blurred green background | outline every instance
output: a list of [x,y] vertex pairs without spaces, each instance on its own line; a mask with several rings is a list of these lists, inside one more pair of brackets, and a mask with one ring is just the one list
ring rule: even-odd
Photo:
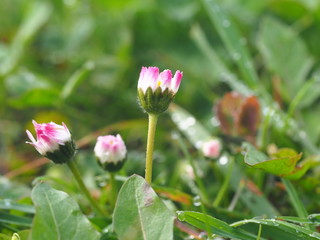
[[[106,127],[111,127],[96,134],[121,132],[128,145],[131,159],[136,159],[136,163],[128,163],[128,171],[143,174],[147,116],[141,110],[137,102],[136,88],[141,66],[157,66],[161,69],[181,70],[185,74],[175,102],[194,115],[213,134],[218,133],[212,110],[214,103],[230,90],[237,90],[242,93],[254,93],[263,98],[267,106],[279,105],[281,110],[296,118],[298,124],[306,131],[309,147],[304,150],[300,140],[293,139],[289,129],[279,128],[276,137],[270,136],[267,142],[277,142],[278,146],[292,146],[313,155],[319,142],[320,127],[318,117],[320,113],[317,74],[319,69],[320,47],[319,43],[320,29],[320,2],[316,0],[270,0],[264,1],[242,0],[217,0],[212,9],[204,1],[188,0],[113,0],[97,0],[93,1],[67,0],[38,1],[32,0],[2,0],[0,10],[0,154],[1,173],[5,174],[39,157],[33,148],[25,143],[27,139],[25,129],[32,129],[31,121],[65,123],[69,126],[76,141]],[[165,150],[172,148],[170,131],[176,128],[168,116],[161,116],[156,147],[160,169],[167,169],[166,164],[176,157],[177,149],[171,152]],[[94,137],[85,142],[83,153],[90,155],[95,141]],[[229,16],[225,19],[219,12],[219,6],[225,10]],[[28,179],[41,174],[37,167]],[[296,99],[298,92],[302,97]],[[294,106],[290,105],[295,98]],[[231,31],[223,31],[231,27]]]

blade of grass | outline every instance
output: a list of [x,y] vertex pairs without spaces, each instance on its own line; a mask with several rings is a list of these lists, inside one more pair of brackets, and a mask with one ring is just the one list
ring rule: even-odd
[[67,99],[72,93],[76,87],[78,85],[83,81],[94,68],[94,63],[90,61],[87,61],[82,67],[72,74],[70,78],[68,79],[61,92],[60,97],[63,100]]
[[228,170],[226,172],[225,178],[221,187],[220,188],[218,193],[213,203],[213,207],[219,207],[219,206],[225,195],[227,191],[230,181],[231,175],[233,171],[234,164],[234,160],[232,159],[231,159],[228,164]]
[[307,217],[308,218],[304,218],[289,216],[278,216],[277,219],[282,220],[288,221],[289,222],[303,224],[307,224],[320,225],[320,214],[312,214]]
[[294,224],[286,222],[281,220],[271,219],[244,219],[246,220],[239,221],[229,225],[237,228],[238,227],[246,224],[253,223],[259,224],[276,227],[296,237],[296,239],[312,240],[316,239],[320,239],[320,234],[304,227]]
[[220,220],[202,213],[187,211],[182,211],[178,212],[178,217],[180,221],[184,221],[200,229],[205,230],[206,230],[206,226],[208,223],[210,227],[212,232],[220,236],[234,239],[251,240],[256,240],[256,237],[250,233],[245,231],[245,230],[235,228],[230,226],[226,223]]
[[28,213],[34,214],[35,212],[34,206],[32,205],[22,204],[14,202],[8,199],[0,199],[0,209],[7,210],[15,210],[23,212]]
[[221,59],[221,58],[216,52],[210,45],[203,31],[199,25],[193,25],[190,32],[191,36],[195,43],[201,51],[208,59],[211,62],[214,69],[213,74],[213,76],[217,78],[218,77],[229,84],[231,87],[239,92],[244,95],[247,96],[253,95],[253,92],[245,85],[232,73]]
[[[282,177],[282,181],[285,186],[287,192],[289,196],[289,198],[297,214],[300,218],[307,218],[308,214],[305,208],[305,207],[299,197],[298,194],[295,189],[290,180],[283,178]],[[307,225],[307,229],[311,229],[311,227]]]
[[17,225],[31,227],[32,223],[32,219],[30,218],[19,216],[14,215],[2,212],[0,212],[0,222],[8,224],[15,224]]
[[232,22],[226,12],[217,4],[216,0],[201,0],[210,18],[226,47],[230,55],[234,61],[237,65],[243,77],[246,84],[251,88],[257,87],[258,82],[258,78],[254,68],[253,63],[250,56],[247,48],[241,39],[244,40],[236,26]]
[[20,27],[16,35],[13,40],[11,47],[10,55],[6,59],[0,67],[0,76],[5,76],[12,72],[17,65],[23,54],[25,49],[31,41],[32,39],[42,26],[47,22],[51,15],[52,9],[51,5],[45,1],[34,1],[36,2],[31,2],[30,7],[27,12],[25,19],[23,19],[23,23]]
[[317,77],[315,77],[310,80],[304,83],[300,89],[291,102],[288,109],[288,113],[287,114],[289,118],[292,117],[296,110],[299,105],[299,104],[308,92],[312,86],[313,88],[316,83],[319,83],[319,78]]

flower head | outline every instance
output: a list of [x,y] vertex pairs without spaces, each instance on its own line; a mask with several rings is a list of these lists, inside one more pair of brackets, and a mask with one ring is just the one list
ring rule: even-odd
[[37,140],[33,137],[30,131],[26,131],[29,138],[32,142],[25,142],[34,146],[37,151],[42,155],[48,158],[56,163],[64,163],[71,160],[75,153],[75,145],[72,139],[70,132],[65,124],[59,125],[53,122],[40,124],[33,120],[33,124],[35,128]]
[[126,157],[127,150],[124,142],[119,134],[115,136],[111,135],[101,136],[98,137],[97,142],[94,149],[95,155],[98,159],[98,163],[106,170],[111,171],[115,171],[119,170],[122,166]]
[[138,95],[140,103],[142,107],[146,112],[158,114],[164,112],[168,107],[171,102],[175,96],[179,88],[182,79],[183,73],[179,71],[176,71],[174,77],[169,69],[159,72],[159,69],[156,67],[142,67],[138,83]]
[[202,151],[204,155],[205,156],[211,158],[217,158],[220,154],[221,146],[220,141],[216,139],[212,139],[212,140],[207,141],[203,143],[202,147]]

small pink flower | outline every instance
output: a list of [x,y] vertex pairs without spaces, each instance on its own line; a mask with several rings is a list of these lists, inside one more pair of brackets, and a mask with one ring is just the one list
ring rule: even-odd
[[106,170],[115,171],[119,169],[118,167],[122,168],[121,167],[123,162],[126,156],[127,150],[124,142],[119,134],[115,136],[111,135],[101,136],[98,137],[97,142],[94,149],[95,155],[97,158],[99,162]]
[[30,131],[26,131],[31,142],[26,142],[34,146],[39,153],[44,156],[46,156],[48,152],[53,152],[57,150],[58,150],[60,145],[64,145],[68,142],[71,142],[71,135],[68,129],[65,124],[59,125],[53,122],[40,124],[33,120],[32,122],[35,128],[36,132],[37,140],[34,138]]
[[205,156],[211,158],[217,158],[220,154],[221,146],[220,141],[216,139],[213,139],[208,141],[204,143],[203,143],[202,147],[202,151],[204,155]]
[[179,88],[183,75],[183,73],[179,71],[176,71],[174,76],[172,78],[172,74],[171,71],[167,69],[160,73],[159,72],[159,68],[155,67],[142,67],[138,83],[138,89],[140,89],[143,91],[144,95],[149,87],[151,88],[153,92],[159,87],[161,88],[162,92],[163,92],[167,89],[175,94],[176,94]]

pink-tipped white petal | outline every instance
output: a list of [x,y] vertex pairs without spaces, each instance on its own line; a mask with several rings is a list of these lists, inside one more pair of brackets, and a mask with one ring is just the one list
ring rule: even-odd
[[140,89],[145,93],[148,88],[151,87],[152,90],[155,90],[159,73],[159,69],[156,67],[142,67],[138,83],[138,89]]
[[171,85],[171,90],[175,93],[177,93],[178,90],[183,76],[183,73],[179,71],[176,71],[174,77],[172,78]]
[[33,146],[36,142],[36,141],[34,137],[30,131],[28,130],[26,130],[26,132],[28,136],[31,141],[32,142],[27,142],[25,143],[33,144]]
[[53,152],[59,148],[59,145],[65,145],[65,143],[71,141],[71,135],[68,129],[65,124],[61,125],[55,124],[54,122],[39,124],[34,120],[32,122],[34,126],[36,131],[36,135],[37,139],[34,138],[30,131],[26,131],[29,138],[32,142],[31,144],[32,144],[41,155],[45,155],[49,152]]
[[111,135],[101,136],[97,138],[97,142],[94,149],[95,155],[99,160],[102,164],[107,163],[112,163],[116,164],[119,162],[123,161],[125,157],[127,152],[126,147],[120,135],[115,136]]
[[170,70],[166,70],[162,71],[159,75],[157,82],[157,86],[161,87],[162,91],[162,92],[166,90],[164,89],[170,88],[172,78],[172,74]]

